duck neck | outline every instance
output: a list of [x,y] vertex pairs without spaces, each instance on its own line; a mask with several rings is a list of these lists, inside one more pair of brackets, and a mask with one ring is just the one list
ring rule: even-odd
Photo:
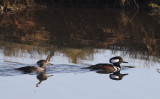
[[39,67],[46,68],[46,66],[44,65],[39,65]]
[[121,68],[120,63],[113,63],[113,65],[118,67]]
[[112,73],[115,75],[120,75],[120,71],[118,71],[116,72]]

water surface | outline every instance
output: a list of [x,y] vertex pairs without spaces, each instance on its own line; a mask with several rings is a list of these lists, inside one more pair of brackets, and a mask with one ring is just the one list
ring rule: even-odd
[[[109,9],[98,9],[62,8],[55,9],[49,8],[51,9],[45,9],[35,10],[35,9],[9,14],[2,14],[0,17],[0,78],[1,81],[0,86],[0,91],[2,99],[33,99],[37,98],[41,99],[45,98],[66,99],[98,99],[96,98],[131,99],[139,98],[146,99],[159,99],[160,66],[160,59],[159,61],[160,53],[159,47],[160,39],[160,28],[159,16],[147,12],[133,11],[128,11]],[[120,80],[111,79],[109,74],[96,73],[96,71],[91,71],[87,69],[81,69],[88,66],[99,63],[108,63],[110,58],[116,56],[121,56],[124,60],[130,62],[127,64],[122,64],[122,69],[120,73],[125,75]],[[39,80],[37,78],[38,74],[34,73],[30,74],[24,74],[20,71],[16,71],[15,68],[26,66],[37,66],[36,61],[47,58],[48,56],[52,65],[47,65],[47,71],[43,75],[50,75],[47,80],[45,80],[38,84]],[[127,68],[129,67],[135,67],[133,68]]]

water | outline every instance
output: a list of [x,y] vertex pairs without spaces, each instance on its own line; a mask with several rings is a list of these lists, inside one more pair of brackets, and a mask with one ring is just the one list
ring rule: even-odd
[[[1,14],[0,19],[0,69],[0,88],[1,98],[6,99],[37,99],[35,98],[44,99],[54,98],[57,99],[95,99],[99,98],[128,99],[136,99],[134,98],[143,99],[159,99],[160,65],[160,59],[159,61],[160,53],[159,47],[160,39],[160,34],[159,36],[160,28],[159,15],[155,15],[147,12],[133,11],[126,11],[110,9],[82,9],[78,8],[76,9],[70,8],[60,9],[62,8],[54,9],[43,9],[35,10],[35,9],[9,14]],[[120,71],[121,77],[119,80],[111,78],[113,73],[109,74],[99,73],[82,68],[99,63],[108,63],[110,58],[115,56],[121,56],[126,61],[130,63],[126,64],[122,64],[122,70]],[[29,74],[24,74],[20,71],[16,71],[15,68],[26,66],[37,66],[36,61],[47,58],[49,56],[51,65],[47,65],[47,71],[42,74],[37,74],[33,73]],[[41,77],[38,80],[37,77]],[[39,81],[43,81],[40,84]],[[128,68],[133,67],[135,68]]]

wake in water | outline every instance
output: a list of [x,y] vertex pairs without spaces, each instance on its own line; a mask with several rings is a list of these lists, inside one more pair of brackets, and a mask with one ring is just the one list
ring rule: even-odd
[[[55,64],[53,65],[47,65],[46,72],[47,74],[60,73],[77,73],[84,72],[88,72],[91,70],[85,69],[80,69],[88,66],[84,65],[75,65],[59,64]],[[0,65],[0,76],[12,76],[24,74],[23,72],[16,70],[15,69],[20,67],[29,66],[29,64],[25,64],[19,63],[5,62],[1,62]],[[36,66],[36,64],[30,64],[31,65]],[[37,74],[35,73],[28,73],[31,74]]]

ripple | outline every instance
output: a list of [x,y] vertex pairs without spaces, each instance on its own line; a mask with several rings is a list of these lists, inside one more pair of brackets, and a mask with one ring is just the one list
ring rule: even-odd
[[[84,65],[74,65],[60,64],[57,64],[53,65],[47,65],[46,68],[47,66],[46,72],[47,74],[60,73],[74,73],[87,72],[91,70],[83,69],[81,68],[86,67],[88,66]],[[18,63],[6,62],[1,62],[0,65],[0,76],[12,76],[24,74],[25,73],[23,73],[20,71],[15,70],[15,68],[23,67],[26,66],[30,66],[27,64]],[[35,64],[30,64],[31,66],[33,66],[31,65],[36,66]],[[33,75],[33,74],[37,74],[35,73],[29,73]]]

